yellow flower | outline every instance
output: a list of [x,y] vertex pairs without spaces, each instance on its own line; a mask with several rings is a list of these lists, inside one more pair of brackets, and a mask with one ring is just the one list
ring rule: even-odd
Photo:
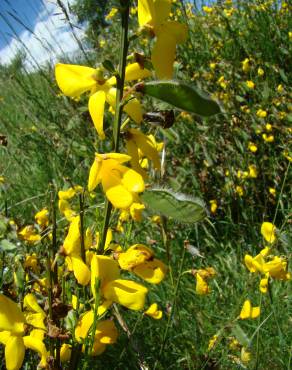
[[130,214],[131,216],[134,221],[138,222],[142,221],[142,212],[145,208],[145,205],[141,203],[136,203],[135,201],[130,207]]
[[257,178],[258,174],[258,173],[257,169],[255,165],[249,165],[249,177],[252,178]]
[[263,76],[265,72],[264,71],[260,66],[257,71],[259,77],[260,75],[260,77]]
[[153,217],[152,215],[151,221],[156,224],[159,225],[161,224],[161,217],[158,215],[154,215]]
[[155,70],[158,79],[171,79],[173,76],[173,64],[175,59],[176,45],[185,42],[187,35],[187,27],[184,25],[176,21],[168,21],[167,19],[170,13],[171,7],[171,0],[138,0],[138,16],[139,26],[147,28],[156,36],[156,41],[152,50],[151,60]]
[[196,270],[195,272],[196,280],[196,293],[199,295],[205,295],[209,294],[211,290],[206,280],[207,280],[214,277],[216,273],[214,269],[212,267],[208,267],[208,268]]
[[256,115],[261,118],[266,118],[267,116],[267,112],[265,110],[259,109],[258,111],[257,109]]
[[263,249],[257,256],[253,257],[249,255],[245,255],[244,260],[246,266],[249,270],[249,271],[253,273],[256,272],[264,273],[264,269],[265,260],[264,258],[270,253],[270,249],[267,247]]
[[20,237],[29,243],[33,244],[41,240],[41,235],[38,234],[32,225],[28,225],[21,229],[22,230],[18,233]]
[[140,158],[146,157],[153,162],[154,168],[160,170],[160,160],[157,147],[156,141],[153,142],[150,137],[145,135],[140,131],[136,129],[128,129],[126,136],[126,143],[127,151],[131,158],[130,162],[132,167],[136,172],[140,173],[145,179],[147,176],[146,172],[143,170],[140,164]]
[[209,65],[210,69],[214,70],[216,67],[216,63],[212,62],[214,63],[210,63]]
[[48,226],[49,222],[49,212],[47,208],[43,208],[43,209],[35,214],[35,219],[38,225],[40,225],[41,228],[46,228]]
[[[27,309],[26,313],[22,312],[16,303],[2,294],[0,294],[0,343],[5,344],[5,360],[7,370],[17,370],[21,368],[25,353],[25,348],[27,348],[37,352],[41,357],[40,366],[45,367],[48,354],[45,346],[43,342],[43,335],[42,331],[44,326],[43,321],[45,314],[38,304],[34,296],[30,294],[25,297],[24,308]],[[31,331],[30,335],[25,335],[27,323],[30,327],[37,328]]]
[[269,187],[269,193],[273,196],[277,195],[276,194],[276,189],[275,188]]
[[287,270],[287,261],[284,260],[280,257],[276,256],[271,260],[269,261],[264,264],[263,269],[264,273],[275,279],[282,280],[289,280],[291,279],[291,275]]
[[261,226],[261,233],[264,238],[267,242],[271,243],[271,244],[275,242],[276,238],[275,232],[276,230],[276,226],[269,222],[263,222]]
[[100,255],[94,255],[91,262],[91,289],[94,296],[96,295],[96,279],[100,280],[100,295],[106,301],[104,301],[108,307],[113,301],[133,310],[140,310],[144,307],[145,299],[148,289],[142,285],[130,280],[119,279],[119,269],[117,261],[116,261],[109,257]]
[[88,185],[88,190],[93,191],[100,182],[106,195],[106,196],[115,208],[126,209],[130,207],[133,202],[137,202],[138,193],[143,192],[145,185],[142,176],[135,171],[122,165],[122,163],[129,161],[132,158],[127,155],[116,153],[100,154],[96,153],[94,162],[90,170]]
[[288,150],[284,150],[282,153],[285,158],[290,162],[292,162],[292,156],[290,155]]
[[202,8],[205,13],[210,14],[214,11],[214,8],[207,6],[203,6]]
[[272,132],[272,125],[269,123],[268,122],[265,126],[266,131],[270,132],[271,130]]
[[212,350],[216,345],[218,341],[219,337],[216,333],[215,336],[214,334],[210,340],[209,339],[208,347],[208,351]]
[[262,293],[265,294],[267,293],[268,289],[269,274],[265,274],[268,275],[260,280],[259,288]]
[[236,193],[240,196],[238,197],[242,197],[244,195],[244,191],[242,186],[238,185],[237,185],[235,189]]
[[[90,95],[88,104],[89,112],[100,139],[104,140],[105,136],[103,129],[104,106],[106,101],[113,109],[115,108],[116,92],[116,88],[112,87],[116,84],[116,78],[112,77],[106,80],[101,70],[83,66],[58,63],[55,67],[56,81],[63,94],[72,98],[80,97],[84,93],[90,91],[91,95]],[[136,80],[150,76],[150,71],[143,69],[137,62],[126,66],[125,79],[127,81]],[[139,102],[136,98],[132,98],[123,108],[124,110],[136,123],[142,122],[142,108]]]
[[[92,351],[89,355],[95,356],[100,355],[106,349],[106,345],[115,343],[118,336],[118,332],[113,321],[111,320],[101,320],[103,321],[98,321],[96,326],[96,330],[94,334],[94,342],[93,346]],[[75,329],[75,337],[78,342],[82,343],[88,337],[89,333],[94,321],[94,313],[92,309],[83,314],[79,320]],[[84,345],[83,350],[84,352]]]
[[265,132],[263,135],[262,133],[263,140],[264,138],[264,141],[269,143],[274,142],[274,135],[267,135]]
[[63,343],[60,350],[60,358],[61,362],[66,362],[70,361],[71,357],[72,348],[71,345],[67,344],[68,343]]
[[248,58],[244,59],[241,63],[242,63],[242,69],[245,73],[249,72],[250,68],[250,60]]
[[105,20],[108,21],[109,21],[113,18],[114,18],[117,13],[118,13],[118,9],[116,8],[112,8],[109,13],[105,16]]
[[243,364],[244,364],[248,363],[251,359],[251,353],[247,351],[245,347],[242,347],[241,352],[241,360]]
[[248,147],[249,150],[254,153],[257,152],[258,148],[256,144],[252,142],[249,142]]
[[217,200],[211,200],[209,201],[211,209],[211,213],[215,214],[218,207]]
[[4,184],[5,180],[5,177],[4,176],[0,176],[0,184]]
[[150,305],[150,307],[143,313],[153,318],[154,319],[161,319],[162,317],[162,311],[158,309],[158,307],[157,303],[154,303]]
[[240,317],[241,319],[256,318],[260,315],[260,307],[252,307],[251,304],[250,300],[246,300],[243,305],[240,315]]
[[90,271],[88,267],[82,259],[81,256],[81,246],[80,223],[80,216],[75,216],[72,220],[69,227],[68,233],[66,237],[61,251],[65,254],[66,258],[65,260],[69,271],[73,271],[74,275],[77,280],[79,284],[84,285],[84,286],[88,284],[90,280]]
[[167,269],[164,263],[154,258],[154,254],[152,250],[146,246],[142,244],[135,244],[127,249],[127,251],[119,254],[118,259],[119,264],[122,269],[131,271],[143,279],[150,283],[154,284],[158,284],[162,281],[165,276]]
[[246,80],[246,86],[250,89],[254,89],[255,87],[255,85],[253,81],[248,80],[247,82]]
[[277,92],[282,93],[284,90],[282,83],[281,85],[280,83],[277,87]]
[[32,253],[31,255],[26,255],[26,256],[24,264],[24,268],[30,268],[32,271],[37,272],[39,269],[39,264],[36,253]]
[[80,185],[76,185],[76,186],[68,188],[69,189],[59,191],[58,194],[59,199],[62,200],[68,200],[72,198],[77,194],[81,193],[83,190],[83,189]]
[[221,86],[222,89],[226,89],[227,87],[227,82],[224,77],[225,76],[220,76],[218,80],[217,79],[217,83]]

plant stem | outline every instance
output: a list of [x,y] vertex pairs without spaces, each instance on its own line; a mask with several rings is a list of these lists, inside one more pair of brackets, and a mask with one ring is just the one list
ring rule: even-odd
[[[123,94],[125,77],[126,60],[128,49],[128,26],[129,16],[130,0],[120,0],[121,22],[120,54],[119,57],[119,67],[118,76],[116,76],[117,82],[116,102],[115,109],[115,116],[113,126],[113,130],[114,142],[113,149],[116,154],[119,150],[120,129],[122,118],[122,113],[123,107],[121,103],[123,98]],[[101,243],[99,247],[99,254],[103,254],[105,243],[112,207],[107,198],[105,204],[105,210],[103,226],[102,231],[102,236]]]
[[81,245],[81,257],[84,263],[86,262],[85,250],[84,233],[84,190],[79,196],[80,215],[80,231],[81,239],[80,237]]
[[177,297],[178,290],[182,273],[185,258],[186,248],[183,248],[179,270],[177,281],[174,292],[173,301],[171,307],[171,311],[170,311],[166,327],[164,333],[162,343],[159,352],[158,358],[155,363],[154,366],[154,370],[156,369],[158,364],[159,358],[160,358],[165,346],[168,333],[171,323],[175,309]]

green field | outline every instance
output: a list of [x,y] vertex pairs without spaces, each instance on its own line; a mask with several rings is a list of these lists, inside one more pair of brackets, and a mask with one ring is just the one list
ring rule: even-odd
[[[64,66],[56,80],[55,65],[46,64],[32,70],[27,68],[24,54],[19,53],[9,65],[0,65],[0,345],[0,368],[6,369],[17,370],[22,364],[13,364],[10,353],[24,344],[26,348],[22,369],[35,369],[41,358],[34,347],[23,341],[38,326],[25,315],[24,329],[15,328],[21,311],[42,315],[42,341],[47,352],[40,360],[48,369],[218,369],[292,370],[292,356],[291,217],[291,160],[292,107],[291,98],[292,7],[289,2],[268,0],[224,1],[201,7],[194,2],[173,1],[170,15],[157,26],[154,14],[142,31],[139,25],[136,1],[107,1],[105,26],[92,31],[90,22],[80,27],[87,28],[87,40],[83,42],[86,58],[81,50],[72,56],[58,56],[58,62],[100,68],[93,77],[89,74],[77,83],[83,86],[96,83],[75,96],[62,86],[76,81]],[[141,95],[136,80],[126,81],[126,96],[132,98],[119,109],[109,108],[110,93],[106,86],[111,75],[120,76],[126,58],[126,64],[138,62],[152,73],[142,81],[147,87]],[[149,86],[159,72],[158,64],[166,65],[168,48],[173,41],[171,22],[186,26],[186,40],[177,41],[173,77],[179,83],[162,94],[155,84],[153,92]],[[116,289],[108,287],[117,280],[107,280],[115,262],[120,270],[119,285],[125,278],[149,289],[144,305],[140,306],[140,297],[126,305]],[[128,153],[136,139],[138,160],[118,164],[112,159],[101,157],[93,188],[88,190],[88,176],[96,153]],[[88,109],[89,92],[93,93],[105,90],[104,128],[105,140],[101,140]],[[164,278],[157,285],[145,280],[145,266],[155,264],[156,258],[162,261]],[[140,125],[122,110],[126,104],[135,103],[134,94],[146,113]],[[130,2],[128,51],[122,43],[120,6],[126,8]],[[208,94],[210,100],[203,109],[203,101],[195,95],[185,98],[185,84]],[[155,319],[144,312],[155,302],[163,317]],[[91,312],[95,317],[86,330],[81,326],[85,312]],[[140,243],[150,248],[131,255],[128,247]],[[24,299],[30,292],[37,298],[39,311]],[[7,299],[19,303],[19,312],[9,313]],[[144,174],[145,189],[135,190],[144,182],[133,175],[133,169]],[[122,124],[118,147],[114,128],[120,118]],[[95,332],[104,321],[117,329]],[[113,232],[108,250],[104,244],[108,227]],[[108,300],[109,308],[99,316],[97,307]],[[246,319],[241,308],[247,299],[254,309],[247,310]],[[82,189],[63,196],[59,192],[77,186]],[[162,50],[156,51],[158,62],[154,59],[155,45],[160,36]],[[174,120],[165,121],[165,111],[173,110]],[[46,207],[44,219],[35,218],[35,214]],[[145,206],[142,212],[131,208],[132,203]],[[120,206],[128,196],[134,197],[128,206]],[[221,113],[209,115],[212,103]],[[143,133],[143,138],[135,138],[136,129]],[[80,220],[77,229],[72,226],[74,218]],[[93,2],[77,0],[75,6]],[[187,112],[184,107],[187,101],[193,107]],[[103,268],[102,257],[111,260]],[[123,89],[117,77],[117,91]],[[94,257],[100,264],[94,271]],[[259,253],[265,248],[270,248],[266,255]],[[78,328],[87,332],[82,338]],[[121,48],[128,54],[119,56]],[[263,231],[263,225],[274,230]]]

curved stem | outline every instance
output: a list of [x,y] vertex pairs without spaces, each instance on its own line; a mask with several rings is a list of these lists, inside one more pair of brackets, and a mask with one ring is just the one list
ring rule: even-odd
[[[130,0],[120,0],[121,10],[121,28],[120,48],[119,65],[119,69],[117,79],[117,89],[116,98],[115,115],[113,127],[114,145],[114,152],[119,152],[120,127],[121,129],[122,113],[123,107],[121,103],[123,95],[125,76],[126,60],[128,48],[128,26],[129,16]],[[102,231],[102,236],[101,243],[99,247],[99,253],[102,254],[104,250],[107,232],[109,225],[110,217],[112,209],[112,206],[106,198],[105,205],[105,210],[103,226]]]

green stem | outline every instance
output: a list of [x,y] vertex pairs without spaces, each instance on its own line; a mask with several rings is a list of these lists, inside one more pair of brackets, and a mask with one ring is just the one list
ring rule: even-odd
[[161,346],[159,352],[158,358],[155,363],[154,366],[154,370],[157,368],[158,362],[164,349],[166,342],[169,329],[171,326],[171,322],[174,314],[179,286],[182,274],[183,267],[185,258],[186,248],[183,248],[179,270],[177,281],[174,292],[173,301],[171,306],[171,310],[169,314],[167,324],[165,329]]
[[[115,116],[113,125],[114,147],[114,152],[118,153],[119,149],[120,129],[121,128],[122,114],[123,107],[121,103],[123,98],[123,94],[125,77],[126,60],[128,49],[128,26],[129,16],[130,0],[120,0],[121,10],[121,33],[120,44],[119,67],[118,76],[116,76],[117,82],[116,104],[115,107]],[[109,226],[109,222],[112,209],[112,206],[106,198],[105,205],[105,210],[103,226],[102,231],[102,236],[101,243],[99,247],[99,254],[103,254],[107,232]]]
[[81,246],[81,257],[84,263],[86,263],[85,249],[84,234],[84,192],[81,193],[83,194],[79,194],[80,215],[80,224]]

